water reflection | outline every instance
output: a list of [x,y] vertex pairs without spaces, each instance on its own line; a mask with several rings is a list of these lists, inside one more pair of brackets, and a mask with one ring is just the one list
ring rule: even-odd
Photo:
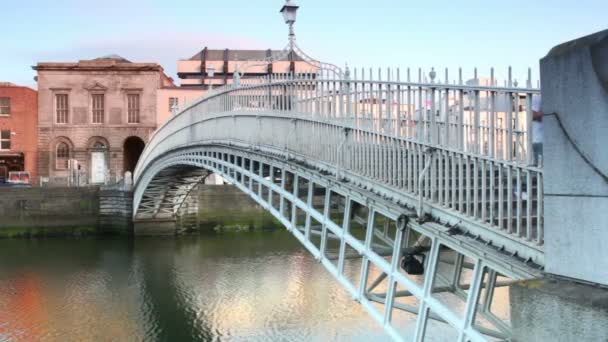
[[121,240],[0,240],[0,340],[87,341],[109,340],[234,341],[303,340],[341,340],[378,341],[389,340],[382,330],[368,315],[314,259],[285,231],[274,232],[164,239],[145,239],[132,242]]

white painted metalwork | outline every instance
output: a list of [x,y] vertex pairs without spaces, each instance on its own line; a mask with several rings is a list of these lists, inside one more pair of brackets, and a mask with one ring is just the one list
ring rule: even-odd
[[[252,84],[243,83],[238,88],[226,87],[187,107],[156,132],[142,156],[142,165],[175,146],[210,139],[244,143],[254,148],[264,147],[323,168],[341,178],[385,194],[398,201],[417,207],[420,212],[454,224],[486,241],[526,259],[543,265],[542,196],[539,185],[542,181],[542,169],[529,164],[528,141],[531,110],[518,104],[520,97],[527,101],[539,90],[446,84],[426,83],[348,79],[344,80],[318,79],[313,75],[303,75],[296,79],[289,74],[282,77],[269,77]],[[500,119],[517,118],[507,127]],[[138,179],[141,166],[134,177]]]
[[[373,192],[367,191],[355,184],[335,180],[335,176],[262,149],[255,151],[245,144],[237,143],[230,145],[221,141],[205,141],[177,148],[163,154],[146,165],[146,171],[138,180],[135,207],[141,207],[141,198],[154,182],[167,176],[174,178],[179,169],[184,174],[190,174],[194,170],[207,170],[220,175],[249,195],[273,215],[340,281],[355,300],[359,301],[395,340],[404,340],[411,336],[402,334],[398,321],[392,318],[399,312],[410,313],[418,316],[414,334],[416,340],[422,340],[429,332],[426,328],[429,322],[437,322],[455,328],[458,333],[455,337],[460,341],[482,341],[489,337],[504,339],[510,338],[510,326],[496,317],[491,310],[494,290],[513,281],[538,276],[538,272],[481,242],[461,234],[452,234],[451,228],[438,223],[417,221],[415,211]],[[419,248],[425,256],[425,273],[421,276],[411,276],[400,268],[401,255],[413,248]],[[358,279],[352,279],[353,272],[345,270],[346,259],[361,266]],[[460,310],[444,300],[446,295],[452,296],[465,310]],[[418,302],[418,306],[403,304],[402,300]],[[481,317],[490,324],[480,325],[476,317]]]
[[[542,225],[542,169],[530,164],[530,102],[537,89],[494,86],[493,79],[486,85],[450,84],[437,82],[434,69],[429,75],[430,81],[424,81],[420,70],[418,82],[401,81],[399,71],[389,71],[372,79],[372,71],[354,72],[352,79],[347,69],[344,79],[319,78],[316,73],[275,75],[255,80],[244,80],[236,87],[222,87],[186,107],[156,131],[143,153],[135,172],[134,218],[139,220],[164,214],[175,216],[190,187],[202,178],[203,174],[192,176],[192,170],[207,170],[221,175],[247,193],[276,217],[308,248],[395,339],[402,338],[390,321],[395,309],[418,314],[415,339],[422,340],[429,322],[445,322],[457,330],[459,340],[482,340],[487,336],[509,338],[509,326],[493,315],[489,305],[495,287],[506,285],[505,278],[515,280],[536,276],[536,271],[521,263],[525,260],[544,265]],[[423,283],[405,275],[398,263],[407,252],[421,251],[426,259]],[[356,282],[349,281],[344,274],[345,260],[353,254],[361,258],[361,271]],[[462,302],[463,312],[456,312],[439,297],[438,293],[452,295]],[[348,232],[354,221],[360,222],[362,238]],[[492,328],[476,325],[475,315],[482,315]],[[416,299],[418,306],[394,301],[404,297]],[[406,229],[395,229],[398,217],[409,222]],[[332,243],[340,243],[332,257],[325,253]],[[452,275],[443,274],[447,264],[454,268]],[[467,274],[467,284],[461,284],[463,272]],[[383,304],[383,311],[377,311],[374,303]]]
[[[281,11],[289,28],[289,45],[265,61],[245,62],[245,70],[252,63],[269,63],[295,53],[311,66],[309,72],[270,75],[264,78],[243,79],[238,65],[233,85],[216,88],[185,107],[154,133],[135,170],[134,219],[153,219],[159,215],[173,217],[188,209],[180,209],[190,190],[210,172],[217,173],[241,189],[276,217],[344,286],[396,340],[411,338],[419,342],[436,328],[429,325],[439,322],[457,331],[453,339],[460,341],[481,341],[487,338],[510,339],[510,325],[492,312],[495,291],[515,280],[538,277],[538,270],[521,261],[544,265],[542,217],[542,169],[533,165],[531,148],[532,96],[537,95],[529,71],[525,89],[520,88],[509,72],[504,87],[498,87],[492,69],[489,79],[479,79],[476,69],[472,80],[465,82],[460,69],[457,81],[450,82],[447,69],[442,83],[433,69],[425,75],[419,68],[417,81],[412,80],[409,68],[402,81],[400,70],[348,70],[312,59],[297,46],[293,29],[298,6],[287,0]],[[404,336],[394,316],[398,311],[417,315],[415,328]],[[404,269],[419,262],[422,257],[423,275],[408,274]],[[357,260],[361,268],[349,273],[346,260]]]

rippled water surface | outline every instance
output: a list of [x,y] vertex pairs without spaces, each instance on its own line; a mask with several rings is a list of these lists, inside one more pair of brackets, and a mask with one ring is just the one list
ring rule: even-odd
[[138,340],[186,341],[190,340],[209,341],[390,341],[383,331],[324,268],[285,231],[275,231],[161,239],[141,239],[133,241],[114,239],[0,240],[0,341],[131,341]]

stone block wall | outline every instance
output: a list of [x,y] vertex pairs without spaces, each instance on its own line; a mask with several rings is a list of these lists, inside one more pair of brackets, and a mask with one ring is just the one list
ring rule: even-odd
[[73,188],[47,188],[33,187],[31,188],[0,188],[0,236],[10,236],[14,234],[52,235],[59,232],[69,234],[75,230],[90,232],[95,232],[98,225],[99,201],[99,187]]
[[280,223],[268,212],[235,186],[231,185],[214,185],[200,184],[198,190],[198,210],[199,220],[198,224],[201,229],[225,228],[228,229],[244,229],[272,228],[280,226]]
[[101,233],[126,234],[131,234],[133,228],[132,221],[133,193],[129,191],[113,190],[101,190],[99,193],[99,229]]

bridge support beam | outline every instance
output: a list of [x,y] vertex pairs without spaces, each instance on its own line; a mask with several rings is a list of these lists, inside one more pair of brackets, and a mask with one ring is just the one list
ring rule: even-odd
[[542,102],[544,133],[544,164],[545,174],[544,183],[546,271],[558,275],[590,282],[608,285],[608,250],[605,246],[608,236],[608,154],[606,150],[608,139],[606,132],[608,128],[608,29],[555,47],[541,61]]

